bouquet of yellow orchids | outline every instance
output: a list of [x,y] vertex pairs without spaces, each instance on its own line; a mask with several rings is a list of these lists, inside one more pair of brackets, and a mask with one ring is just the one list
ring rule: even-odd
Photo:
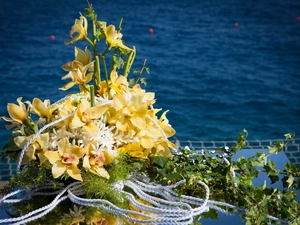
[[[67,74],[61,78],[70,81],[60,88],[64,91],[78,85],[79,91],[51,104],[49,100],[41,100],[37,98],[23,102],[21,97],[16,100],[18,104],[10,103],[7,106],[9,116],[1,118],[10,123],[5,128],[12,129],[12,138],[3,148],[2,157],[13,159],[17,162],[17,172],[0,192],[0,207],[5,209],[8,219],[0,219],[0,224],[86,225],[121,225],[137,224],[174,225],[200,225],[199,218],[218,218],[217,212],[238,214],[250,224],[299,224],[299,203],[293,200],[295,194],[294,189],[300,186],[300,170],[293,165],[286,164],[283,173],[275,170],[275,164],[266,158],[283,150],[285,145],[293,138],[293,134],[285,134],[287,143],[277,142],[274,147],[269,146],[270,154],[266,155],[264,151],[248,159],[242,157],[236,161],[232,159],[236,152],[246,146],[247,130],[239,135],[236,144],[231,147],[221,147],[212,152],[191,150],[186,147],[177,152],[177,146],[167,139],[176,134],[166,116],[167,111],[159,113],[161,109],[154,108],[154,93],[147,92],[140,86],[147,83],[141,74],[144,70],[149,73],[145,60],[141,68],[134,71],[136,78],[128,79],[137,49],[125,45],[121,35],[122,18],[118,28],[100,20],[90,4],[85,10],[85,16],[81,14],[70,30],[70,39],[64,44],[73,44],[79,41],[86,41],[89,47],[82,49],[75,47],[75,58],[61,67]],[[278,174],[286,174],[282,180],[285,191],[269,188],[265,184],[259,188],[252,185],[252,179],[258,176],[257,166],[264,168],[272,182],[279,180]],[[91,35],[87,32],[90,23]],[[102,42],[103,50],[99,51]],[[109,57],[109,65],[105,62]]]
[[[29,188],[38,187],[43,189],[46,183],[50,183],[53,189],[59,187],[62,183],[69,184],[75,181],[81,182],[87,189],[85,194],[91,198],[97,195],[98,189],[104,189],[119,180],[126,180],[130,174],[136,171],[136,167],[132,165],[147,161],[154,156],[160,156],[171,157],[171,149],[177,147],[167,139],[176,133],[169,123],[165,111],[158,118],[157,114],[160,110],[153,107],[155,102],[154,93],[146,92],[138,82],[146,82],[141,76],[143,70],[150,71],[145,66],[145,62],[141,70],[137,70],[138,76],[136,80],[132,79],[128,80],[128,75],[135,57],[136,51],[135,47],[130,48],[123,44],[121,29],[122,19],[117,30],[114,25],[108,25],[104,22],[97,20],[97,15],[90,4],[84,15],[80,14],[80,18],[76,20],[70,31],[70,40],[64,44],[73,44],[79,41],[86,41],[91,49],[91,52],[87,47],[83,50],[75,46],[75,59],[61,67],[68,74],[61,78],[65,80],[70,79],[60,90],[67,90],[77,85],[80,91],[75,94],[71,94],[52,104],[47,100],[43,101],[35,97],[32,102],[28,101],[23,102],[21,97],[17,99],[18,104],[10,103],[7,106],[9,117],[1,117],[6,121],[12,123],[5,128],[10,129],[14,128],[11,141],[5,145],[4,157],[16,159],[18,175],[8,184],[10,190],[17,186]],[[64,223],[60,221],[58,224],[78,224],[84,221],[90,224],[110,224],[115,224],[115,220],[110,216],[104,217],[97,213],[90,215],[88,220],[82,218],[79,208],[75,206],[69,212],[78,215],[70,219],[67,215]],[[98,53],[98,44],[101,40],[106,48],[102,53]],[[27,213],[24,207],[14,210],[21,216]],[[112,188],[101,192],[102,199],[108,196]],[[90,19],[92,33],[90,39],[88,35],[88,19]],[[110,51],[110,67],[107,66],[106,61]],[[98,183],[97,190],[88,190],[92,186]],[[32,180],[26,183],[27,176],[31,176]],[[44,219],[42,224],[48,224]]]
[[[167,139],[176,132],[169,124],[164,111],[159,119],[156,115],[160,110],[153,107],[155,102],[154,93],[147,92],[137,83],[131,84],[127,78],[136,49],[125,46],[122,41],[122,34],[116,30],[114,25],[106,26],[106,23],[93,20],[93,39],[88,39],[88,23],[86,17],[80,14],[80,20],[76,19],[70,32],[71,40],[64,42],[68,44],[74,43],[80,40],[85,40],[90,44],[94,54],[94,57],[86,46],[85,50],[75,47],[75,59],[61,67],[69,73],[61,78],[72,80],[59,89],[67,90],[78,84],[80,93],[72,94],[51,105],[49,100],[43,101],[35,97],[32,102],[22,102],[22,98],[17,99],[18,105],[9,102],[7,107],[10,118],[2,117],[5,121],[11,122],[7,129],[15,127],[13,143],[20,149],[24,149],[24,155],[19,156],[19,163],[23,165],[33,160],[37,160],[42,164],[48,160],[52,165],[52,173],[54,178],[60,178],[66,172],[71,177],[76,180],[82,181],[81,172],[77,165],[101,177],[109,179],[109,174],[105,169],[105,165],[112,163],[115,158],[122,153],[127,153],[131,156],[145,159],[152,155],[159,155],[170,156],[170,149],[175,148],[174,144]],[[107,46],[106,50],[101,54],[97,54],[97,42],[105,38]],[[112,49],[114,50],[110,70],[108,70],[105,61],[105,55]],[[117,73],[122,67],[117,63],[127,56],[124,75]],[[99,58],[102,58],[105,79],[101,79]],[[94,79],[94,85],[88,84]],[[47,125],[47,129],[39,130]],[[86,10],[91,11],[92,7]],[[37,116],[36,121],[33,116]],[[73,37],[74,33],[78,34]]]

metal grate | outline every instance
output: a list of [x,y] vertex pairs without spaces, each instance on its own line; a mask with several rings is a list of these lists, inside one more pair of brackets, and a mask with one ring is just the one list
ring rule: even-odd
[[[198,141],[182,140],[184,141],[175,140],[177,147],[183,147],[187,146],[191,149],[209,151],[219,147],[227,146],[229,147],[236,143],[236,141]],[[300,167],[300,138],[295,138],[285,147],[284,151],[290,161]],[[16,173],[16,163],[9,159],[0,161],[0,181],[7,181],[12,175]],[[267,146],[274,145],[275,142],[280,141],[284,141],[284,139],[275,139],[273,140],[250,140],[246,141],[247,145],[244,149],[260,149],[267,148]]]

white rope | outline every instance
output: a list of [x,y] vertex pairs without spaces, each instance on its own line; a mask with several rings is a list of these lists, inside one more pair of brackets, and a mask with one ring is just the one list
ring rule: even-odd
[[44,126],[36,133],[35,133],[25,145],[22,149],[22,150],[19,156],[17,165],[16,169],[17,173],[20,169],[22,162],[23,157],[25,153],[25,152],[31,143],[44,131],[48,128],[70,117],[75,113],[73,112],[55,121]]
[[[138,211],[120,208],[105,199],[86,199],[78,196],[84,195],[83,183],[75,182],[64,188],[62,184],[58,184],[58,189],[52,190],[53,185],[47,184],[40,190],[35,187],[30,190],[20,189],[10,193],[0,198],[0,205],[5,204],[12,204],[21,202],[32,197],[41,195],[48,196],[52,195],[55,196],[51,203],[20,217],[5,219],[0,219],[0,223],[8,223],[16,225],[20,225],[40,218],[52,211],[60,202],[69,199],[73,202],[80,205],[98,208],[122,217],[134,223],[144,224],[187,225],[193,222],[194,217],[207,211],[211,208],[226,214],[237,214],[229,212],[222,207],[228,208],[237,211],[237,213],[245,213],[246,209],[234,206],[227,203],[209,200],[210,189],[202,180],[197,182],[205,188],[205,199],[184,195],[179,196],[173,189],[185,183],[185,179],[169,186],[164,186],[150,183],[148,178],[140,174],[133,174],[125,183],[117,182],[111,186],[113,189],[124,194],[132,206],[136,207]],[[71,113],[42,127],[26,144],[23,148],[18,159],[17,170],[18,172],[21,166],[22,160],[26,150],[33,141],[43,132],[48,128],[74,115],[74,112]],[[154,119],[147,115],[147,117],[159,130],[163,137],[167,141],[167,137],[164,131]],[[87,98],[87,96],[68,96],[52,104],[54,105],[58,104],[70,98]],[[273,216],[268,215],[267,218],[274,221],[284,223],[288,223],[289,221],[280,219]],[[112,104],[111,100],[95,99],[102,105]],[[220,160],[229,166],[230,163],[224,154]],[[136,196],[123,190],[124,186],[132,190]],[[150,205],[139,202],[135,196],[150,204]],[[190,154],[191,159],[199,154]],[[231,171],[232,177],[235,178],[235,172]],[[236,189],[238,189],[238,184],[234,183]],[[22,198],[17,196],[23,194]]]
[[155,120],[147,114],[146,117],[151,120],[151,121],[161,133],[163,137],[163,138],[167,140],[168,138],[163,130]]
[[[172,202],[166,201],[162,199],[157,199],[158,201],[163,202],[169,204],[167,205],[156,203],[156,207],[145,205],[136,201],[135,197],[131,194],[127,192],[122,192],[126,194],[129,201],[142,212],[135,211],[126,209],[122,209],[114,205],[108,201],[103,199],[86,199],[75,196],[70,190],[69,192],[69,198],[75,203],[85,206],[95,207],[106,211],[119,216],[123,217],[129,221],[138,223],[143,224],[170,224],[187,225],[191,223],[192,221],[191,207],[187,204],[178,202]],[[144,219],[138,219],[128,216],[128,214],[136,215]],[[138,190],[135,186],[132,190],[137,194]],[[183,206],[187,209],[182,209]],[[135,185],[131,185],[131,187]],[[127,184],[124,185],[128,186]],[[170,205],[172,204],[175,206]]]
[[[166,186],[147,184],[140,181],[133,175],[129,180],[125,182],[125,186],[132,189],[138,197],[152,204],[151,206],[141,203],[136,200],[135,196],[128,192],[122,191],[121,192],[126,194],[127,198],[140,212],[120,208],[108,201],[103,199],[86,199],[77,196],[84,195],[82,182],[75,182],[63,189],[63,187],[59,186],[60,191],[59,192],[51,203],[41,208],[35,210],[21,217],[6,219],[1,219],[0,223],[10,223],[18,225],[35,220],[42,217],[48,213],[62,201],[68,198],[75,203],[84,206],[88,206],[98,208],[122,217],[132,222],[144,224],[187,225],[191,223],[194,216],[199,215],[208,209],[206,207],[213,208],[224,213],[229,214],[227,211],[218,207],[221,206],[231,208],[240,212],[244,212],[246,209],[239,208],[223,202],[208,200],[209,190],[206,184],[202,182],[198,182],[206,189],[206,198],[204,199],[183,195],[179,197],[172,189],[186,182],[183,180],[171,186]],[[24,190],[20,189],[1,198],[1,202],[6,203],[11,203],[8,198],[23,192]],[[280,219],[273,216],[266,216],[271,220],[283,223],[288,223],[289,221]],[[33,189],[32,192],[33,192],[32,196],[43,193]],[[139,216],[144,219],[138,219],[128,216],[128,214]],[[160,195],[160,197],[151,196],[151,192],[156,195]],[[201,207],[192,208],[190,204]],[[56,191],[49,194],[55,195],[58,192]],[[49,189],[49,185],[42,189]]]
[[[32,142],[43,132],[48,128],[65,120],[70,117],[74,115],[74,112],[71,112],[71,113],[63,117],[48,124],[44,126],[36,133],[35,133],[25,145],[22,149],[18,159],[18,161],[16,169],[17,173],[19,171],[22,163],[22,160],[27,149]],[[70,98],[75,98],[73,99],[80,98],[85,98],[88,96],[67,96],[63,98],[54,103],[53,105],[59,104],[59,103],[64,101]],[[111,101],[104,101],[99,105],[101,106],[109,104],[111,104]]]
[[27,222],[33,221],[39,218],[40,218],[48,213],[53,209],[62,201],[68,198],[67,196],[63,196],[64,192],[65,194],[67,190],[73,188],[71,187],[75,186],[79,184],[77,182],[71,184],[58,193],[51,203],[41,208],[35,210],[25,215],[19,217],[6,219],[0,219],[0,223],[17,222],[12,224],[16,225],[23,224],[24,224]]
[[207,206],[209,201],[209,188],[204,182],[200,181],[197,182],[202,185],[205,189],[206,191],[206,195],[205,200],[198,198],[182,195],[179,198],[177,193],[172,190],[172,188],[179,186],[181,184],[185,183],[185,179],[171,186],[163,186],[159,185],[153,186],[154,185],[144,183],[134,178],[131,178],[131,180],[137,183],[143,191],[149,192],[153,193],[157,195],[164,196],[166,199],[174,201],[178,201],[186,203],[191,203],[191,201],[194,205],[198,205],[201,207],[194,208],[192,217],[193,216],[199,215],[205,211],[209,211]]

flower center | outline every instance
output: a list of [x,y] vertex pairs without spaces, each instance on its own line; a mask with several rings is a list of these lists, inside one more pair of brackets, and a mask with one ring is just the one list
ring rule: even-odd
[[72,164],[77,165],[79,161],[77,157],[77,156],[72,153],[64,153],[64,155],[62,157],[62,162],[65,164],[70,165]]
[[105,157],[102,151],[96,158],[95,156],[95,165],[99,166],[103,166],[103,165],[105,161]]

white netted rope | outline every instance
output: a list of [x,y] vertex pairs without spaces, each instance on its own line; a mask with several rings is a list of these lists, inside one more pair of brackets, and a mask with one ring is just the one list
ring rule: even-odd
[[[35,187],[30,190],[20,189],[12,192],[0,198],[0,205],[5,204],[17,204],[22,201],[29,199],[33,196],[42,195],[55,196],[50,203],[25,215],[19,217],[4,219],[0,219],[0,224],[7,223],[17,225],[24,224],[38,219],[44,216],[50,212],[61,202],[68,199],[77,205],[93,207],[104,210],[115,215],[122,217],[134,223],[145,224],[183,225],[185,225],[193,223],[193,218],[212,208],[222,213],[232,214],[223,208],[231,209],[241,214],[245,213],[246,209],[234,206],[227,203],[209,200],[210,191],[208,186],[203,182],[199,180],[197,184],[201,185],[205,190],[205,199],[184,195],[179,195],[173,189],[185,183],[185,180],[180,181],[175,184],[167,186],[160,185],[149,182],[148,178],[138,174],[132,174],[126,182],[118,182],[112,185],[113,189],[124,194],[131,205],[138,210],[123,209],[104,199],[88,199],[81,197],[84,195],[83,184],[80,182],[75,182],[65,187],[60,183],[54,191],[51,185],[46,185],[42,188]],[[71,113],[42,127],[26,144],[22,149],[18,160],[17,171],[19,171],[21,166],[22,160],[26,150],[35,139],[48,128],[72,116],[74,112]],[[153,118],[147,116],[159,130],[164,138],[167,139],[165,132]],[[53,104],[58,104],[70,98],[86,98],[89,96],[67,96]],[[284,224],[290,222],[271,216],[266,217],[270,219]],[[97,99],[101,105],[112,104],[112,101],[101,99]],[[223,156],[219,160],[230,167],[230,162]],[[125,186],[133,191],[135,195],[124,190]],[[231,171],[233,178],[235,177],[235,172]],[[138,201],[137,197],[143,201]],[[233,184],[238,188],[236,183]],[[180,152],[175,153],[180,155]]]
[[[16,169],[17,173],[19,171],[22,163],[22,160],[27,149],[32,142],[42,133],[47,129],[50,127],[54,126],[54,125],[59,123],[74,115],[74,112],[72,112],[67,115],[44,126],[40,129],[30,138],[22,149],[18,159],[18,161]],[[63,98],[54,103],[53,105],[56,105],[70,98],[77,99],[87,98],[87,96],[67,96]],[[100,107],[102,105],[112,104],[111,103],[110,101],[103,101],[101,105],[100,103]]]
[[[229,213],[218,206],[230,208],[242,213],[246,210],[223,202],[214,201],[208,199],[209,193],[209,189],[206,184],[200,181],[198,182],[206,189],[206,195],[205,199],[198,198],[184,195],[179,197],[177,193],[172,190],[174,188],[185,183],[185,181],[183,180],[171,186],[165,186],[154,184],[145,183],[140,180],[138,176],[133,175],[122,185],[118,184],[116,185],[129,188],[141,199],[148,203],[146,204],[139,202],[133,194],[120,189],[117,190],[124,193],[132,205],[138,209],[138,211],[120,208],[105,199],[88,199],[80,197],[84,194],[83,187],[81,182],[75,182],[66,187],[58,186],[58,190],[51,192],[43,191],[50,188],[46,187],[41,190],[34,188],[36,189],[31,190],[31,196],[43,194],[56,196],[51,203],[41,208],[35,210],[23,216],[14,218],[4,219],[0,219],[0,223],[19,224],[23,224],[27,222],[33,221],[44,216],[57,206],[61,202],[69,198],[74,203],[84,206],[88,206],[98,208],[127,219],[129,221],[142,224],[159,224],[188,225],[193,221],[193,217],[206,211],[210,208],[213,208],[223,213]],[[14,201],[16,196],[26,191],[24,190],[18,190],[0,198],[0,204],[4,203],[11,204],[25,200],[24,198],[16,199],[19,201]],[[283,223],[287,223],[289,222],[272,216],[268,216],[269,219]],[[138,216],[139,219],[130,216],[128,215],[133,215]],[[191,205],[196,206],[194,209]]]

